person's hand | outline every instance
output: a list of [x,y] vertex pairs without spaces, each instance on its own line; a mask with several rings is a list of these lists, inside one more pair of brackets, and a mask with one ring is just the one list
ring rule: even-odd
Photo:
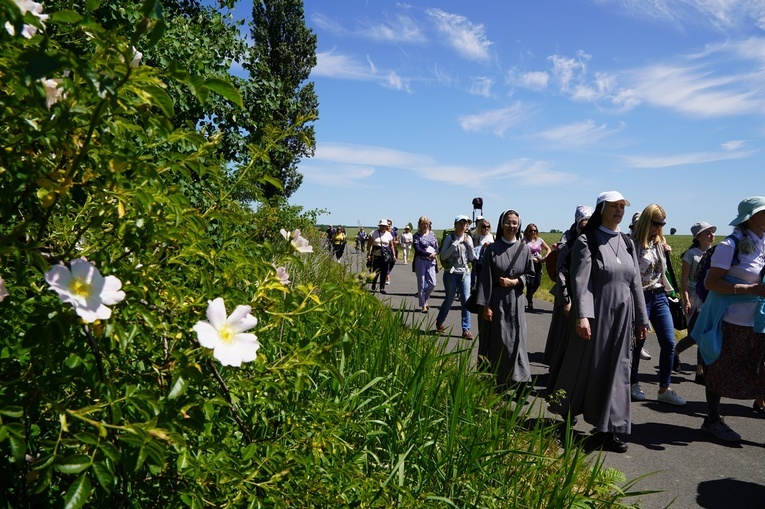
[[563,308],[563,311],[565,316],[569,316],[570,311],[571,307],[571,303],[567,303]]
[[689,300],[685,300],[684,305],[684,313],[689,316],[691,308],[691,304]]
[[576,332],[578,336],[586,340],[591,339],[591,330],[589,320],[586,318],[578,318],[576,325]]
[[483,309],[483,317],[485,321],[490,322],[491,322],[493,317],[493,313],[490,307],[488,306],[484,306]]
[[663,244],[664,251],[667,253],[669,253],[673,250],[672,249],[670,245],[665,243],[666,244]]
[[644,340],[647,336],[648,327],[645,323],[641,325],[636,325],[635,334],[637,339],[640,340]]

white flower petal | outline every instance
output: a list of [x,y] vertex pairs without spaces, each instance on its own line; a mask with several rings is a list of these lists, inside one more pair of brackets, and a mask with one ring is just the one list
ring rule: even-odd
[[238,305],[226,321],[230,324],[234,324],[240,321],[246,317],[251,311],[251,306],[247,305]]
[[59,265],[54,265],[45,275],[45,281],[51,286],[53,290],[59,292],[59,289],[68,287],[71,281],[71,272],[65,266]]
[[101,291],[100,296],[104,304],[109,305],[113,305],[121,301],[125,298],[125,292],[121,291],[121,281],[116,277],[111,275],[104,278],[104,285]]
[[[280,231],[281,235],[286,239],[284,240],[289,240],[290,238],[290,232],[289,232],[282,228]],[[6,27],[8,24],[9,23],[6,23]]]
[[218,330],[227,322],[227,318],[224,299],[220,297],[208,302],[207,317],[211,325]]
[[5,285],[5,281],[1,276],[0,278],[0,302],[10,295]]
[[199,321],[194,325],[193,330],[197,333],[197,338],[201,346],[212,349],[217,347],[220,342],[220,337],[217,330],[209,323],[205,321]]
[[241,367],[242,359],[237,347],[236,343],[229,344],[225,343],[221,343],[213,350],[213,356],[225,366]]

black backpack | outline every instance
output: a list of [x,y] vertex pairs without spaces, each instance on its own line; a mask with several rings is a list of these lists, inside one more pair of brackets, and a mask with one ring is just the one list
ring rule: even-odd
[[[702,303],[706,300],[709,292],[705,286],[705,280],[711,265],[711,258],[717,245],[711,247],[702,255],[695,273],[695,289],[698,296]],[[725,238],[729,238],[733,240],[734,244],[734,252],[731,265],[735,265],[739,263],[738,255],[739,245],[738,247],[739,238],[732,234]]]

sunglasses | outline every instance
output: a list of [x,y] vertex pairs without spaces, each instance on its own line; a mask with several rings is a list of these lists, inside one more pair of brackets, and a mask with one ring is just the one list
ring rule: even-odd
[[533,230],[528,230],[532,233],[536,233],[539,231],[535,229],[531,229]]
[[486,229],[490,228],[490,225],[482,225],[483,230],[484,229]]
[[652,219],[651,224],[655,227],[662,227],[666,225],[666,222],[662,222],[654,221]]

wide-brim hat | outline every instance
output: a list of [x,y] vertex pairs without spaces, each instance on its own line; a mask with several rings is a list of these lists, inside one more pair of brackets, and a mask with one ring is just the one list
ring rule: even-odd
[[378,226],[384,225],[387,226],[388,224],[387,219],[380,219],[378,223]]
[[454,220],[454,224],[456,224],[461,221],[463,220],[467,222],[469,221],[469,217],[464,215],[457,215]]
[[701,221],[694,224],[690,229],[694,239],[695,239],[703,232],[711,229],[712,233],[716,232],[717,228],[709,223],[704,221]]
[[738,215],[734,220],[729,223],[732,226],[737,226],[751,218],[755,214],[765,209],[765,196],[755,196],[744,199],[738,204]]
[[630,202],[618,191],[607,191],[598,195],[596,202],[596,206],[602,202],[611,202],[624,201],[626,206],[631,206]]

